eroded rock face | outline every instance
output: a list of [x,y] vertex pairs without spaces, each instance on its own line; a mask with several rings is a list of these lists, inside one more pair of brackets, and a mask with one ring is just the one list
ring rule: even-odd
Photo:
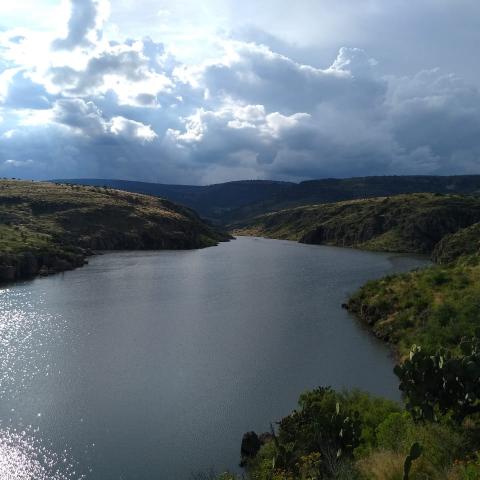
[[16,276],[16,269],[14,266],[8,265],[0,265],[0,282],[10,282],[15,280]]
[[338,245],[351,246],[361,244],[368,241],[381,234],[391,227],[382,216],[374,216],[355,225],[335,223],[322,225],[304,235],[300,240],[301,243],[314,244],[321,244],[325,243]]
[[86,263],[86,256],[92,252],[80,251],[77,253],[72,253],[67,258],[63,256],[49,253],[45,254],[35,254],[31,252],[27,252],[16,255],[12,254],[5,254],[0,256],[0,283],[12,282],[17,280],[33,278],[38,275],[45,276],[73,269],[82,266]]
[[393,216],[389,218],[381,215],[375,215],[365,219],[361,219],[356,223],[326,222],[307,233],[301,238],[300,242],[310,244],[332,244],[342,246],[355,246],[364,244],[391,230],[396,229],[397,234],[408,251],[420,253],[431,253],[439,242],[447,235],[469,226],[473,223],[479,221],[480,213],[463,212],[457,209],[450,211],[446,209],[436,215],[421,215],[414,218],[410,218],[406,221]]
[[39,264],[37,259],[34,254],[30,252],[26,252],[19,256],[17,263],[17,275],[21,278],[27,278],[35,276],[39,270]]

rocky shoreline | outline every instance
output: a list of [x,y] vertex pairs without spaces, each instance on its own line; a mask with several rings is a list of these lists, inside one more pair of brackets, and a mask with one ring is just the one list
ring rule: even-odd
[[93,251],[81,249],[78,253],[64,254],[47,253],[39,254],[35,254],[31,252],[26,252],[19,254],[0,254],[0,285],[6,283],[34,278],[38,276],[47,276],[81,267],[88,263],[87,257],[93,255]]

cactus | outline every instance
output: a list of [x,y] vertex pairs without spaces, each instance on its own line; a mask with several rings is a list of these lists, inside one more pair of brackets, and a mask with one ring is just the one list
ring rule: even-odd
[[477,380],[480,376],[480,341],[477,337],[467,341],[463,340],[459,346],[461,354],[455,355],[450,352],[440,351],[434,354],[424,351],[418,346],[413,347],[409,358],[402,365],[398,365],[394,370],[400,381],[400,389],[404,394],[407,401],[406,405],[415,420],[437,421],[439,415],[449,415],[460,424],[468,416],[480,412],[480,384]]
[[403,480],[409,480],[410,471],[412,466],[413,461],[417,460],[420,456],[422,454],[422,450],[423,450],[420,444],[416,442],[411,445],[409,454],[406,458],[404,463],[404,467]]

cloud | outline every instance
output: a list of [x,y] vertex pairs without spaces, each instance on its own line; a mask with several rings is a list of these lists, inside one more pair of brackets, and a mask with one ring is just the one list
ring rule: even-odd
[[266,46],[234,41],[225,42],[226,55],[216,61],[208,62],[201,66],[177,68],[175,74],[182,80],[195,87],[200,87],[207,90],[211,98],[221,98],[226,95],[251,103],[264,105],[269,109],[292,113],[305,110],[322,102],[339,101],[345,103],[364,103],[369,97],[381,95],[386,89],[385,83],[380,77],[374,78],[374,60],[370,58],[360,49],[341,48],[337,58],[330,67],[323,69],[297,63],[289,58],[272,51]]
[[[5,175],[23,175],[37,178],[82,177],[117,177],[178,183],[205,183],[243,178],[273,178],[289,180],[334,176],[417,173],[422,174],[480,173],[480,93],[477,85],[456,74],[436,68],[425,68],[413,73],[386,73],[384,62],[364,48],[337,45],[337,51],[322,66],[298,60],[300,48],[253,28],[248,39],[228,34],[215,36],[214,56],[185,64],[173,55],[169,45],[150,38],[120,38],[105,22],[108,9],[106,1],[73,1],[67,34],[58,41],[58,34],[14,30],[0,34],[0,171]],[[160,18],[175,22],[176,9]],[[157,2],[149,2],[155,17],[159,7]],[[342,0],[338,8],[343,11],[352,3]]]
[[103,117],[99,108],[92,102],[86,102],[81,99],[63,99],[56,102],[54,109],[54,116],[53,120],[58,123],[66,126],[79,133],[82,133],[86,136],[92,137],[106,134],[108,130],[107,123]]
[[[106,119],[100,109],[91,101],[86,102],[81,99],[63,99],[55,103],[53,120],[58,123],[69,128],[74,132],[92,139],[109,136],[120,137],[127,141],[133,141],[150,142],[157,138],[156,134],[149,125],[120,116],[116,116],[110,119]],[[109,141],[106,137],[104,141]]]
[[142,41],[110,44],[101,51],[89,57],[83,69],[75,69],[68,65],[51,67],[49,71],[50,87],[52,91],[75,97],[79,97],[104,95],[109,91],[115,91],[120,103],[144,106],[156,106],[156,96],[161,92],[169,92],[172,86],[172,82],[164,72],[160,57],[163,50],[163,45],[154,42],[147,38]]
[[18,109],[26,108],[35,109],[49,109],[52,105],[52,98],[43,85],[36,83],[29,77],[27,72],[23,70],[16,72],[11,72],[13,75],[8,79],[3,98],[3,103],[5,107],[12,107]]
[[156,139],[157,135],[150,126],[142,123],[119,116],[118,116],[111,119],[109,127],[110,130],[114,135],[123,137],[127,139],[139,140],[145,142],[150,142]]

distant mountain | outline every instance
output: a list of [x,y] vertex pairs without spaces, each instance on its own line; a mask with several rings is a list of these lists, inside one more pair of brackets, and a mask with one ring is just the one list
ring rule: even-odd
[[344,179],[326,179],[306,181],[297,184],[293,183],[273,181],[240,181],[204,186],[174,185],[103,179],[70,179],[56,180],[67,183],[110,187],[137,193],[142,193],[159,196],[194,209],[203,217],[218,223],[227,224],[237,222],[269,212],[297,206],[394,195],[412,193],[452,193],[480,195],[480,175],[466,175],[462,176],[383,176],[359,177]]
[[281,192],[276,193],[270,198],[264,201],[242,207],[231,212],[228,221],[231,223],[240,221],[270,212],[298,206],[327,203],[349,200],[362,199],[412,193],[440,193],[444,194],[451,193],[480,195],[480,175],[465,175],[463,176],[383,176],[357,177],[342,179],[326,179],[306,181],[293,185]]
[[203,217],[218,223],[229,217],[232,211],[253,203],[261,203],[279,194],[295,184],[286,182],[253,180],[230,182],[205,186],[175,185],[108,179],[62,179],[52,181],[65,183],[95,186],[103,186],[131,192],[158,196],[193,209]]

